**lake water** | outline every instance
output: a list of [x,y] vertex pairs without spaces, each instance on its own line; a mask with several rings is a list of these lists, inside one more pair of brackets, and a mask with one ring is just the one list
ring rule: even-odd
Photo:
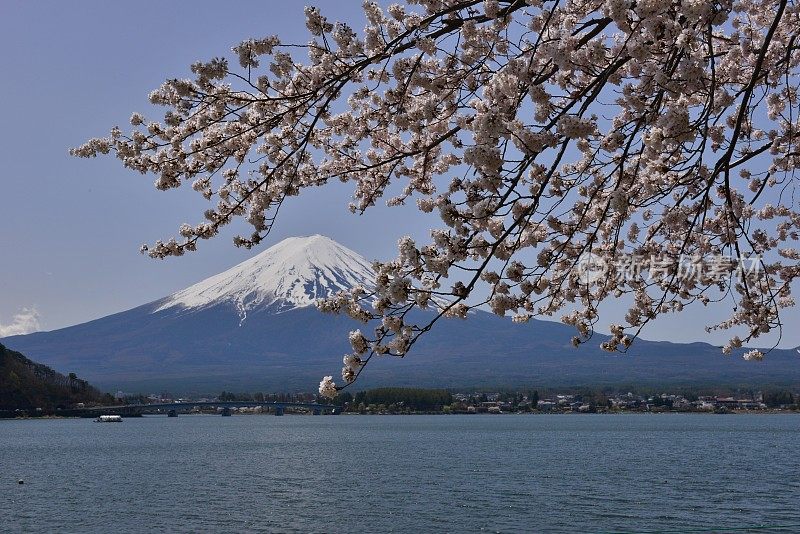
[[665,414],[657,415],[343,416],[211,416],[149,417],[99,425],[89,420],[0,421],[0,531],[119,532],[218,532],[267,531],[290,532],[549,531],[556,532],[669,531],[742,529],[769,526],[780,532],[800,532],[800,415],[709,415]]

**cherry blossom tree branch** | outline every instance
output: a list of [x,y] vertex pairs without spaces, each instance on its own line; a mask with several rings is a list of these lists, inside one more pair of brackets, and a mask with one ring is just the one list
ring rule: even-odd
[[[794,305],[791,289],[800,272],[800,213],[794,196],[800,88],[800,7],[794,0],[635,0],[417,0],[384,8],[364,2],[365,29],[360,33],[307,7],[308,45],[286,44],[277,37],[246,40],[234,48],[241,71],[221,57],[192,65],[193,79],[170,79],[150,95],[151,103],[168,108],[161,123],[133,114],[130,134],[114,127],[109,137],[94,139],[71,151],[80,158],[112,153],[127,167],[154,176],[159,190],[188,184],[212,203],[201,223],[180,227],[180,236],[142,248],[154,258],[183,255],[237,219],[245,219],[253,232],[235,237],[236,246],[253,247],[267,237],[286,198],[337,180],[354,184],[351,211],[359,215],[383,200],[391,207],[414,201],[422,213],[436,212],[441,220],[425,244],[401,237],[396,259],[375,263],[375,283],[335,295],[318,304],[323,311],[348,314],[374,330],[350,333],[353,352],[344,357],[343,385],[353,383],[373,357],[404,356],[440,319],[465,318],[481,305],[518,322],[555,315],[576,328],[575,346],[591,339],[601,301],[627,297],[631,302],[624,324],[612,324],[603,349],[624,352],[651,321],[690,306],[732,301],[730,317],[709,329],[741,329],[722,350],[727,354],[760,336],[781,329],[780,309]],[[604,277],[586,279],[583,267],[587,258],[605,265]],[[328,396],[340,388],[327,376],[319,387]],[[760,269],[745,271],[737,262],[753,259]],[[700,269],[694,277],[684,276],[686,262]],[[761,352],[749,351],[747,359],[760,359]],[[643,271],[626,271],[636,261]]]

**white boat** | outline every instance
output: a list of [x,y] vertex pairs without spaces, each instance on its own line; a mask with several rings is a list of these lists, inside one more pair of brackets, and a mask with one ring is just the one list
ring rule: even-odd
[[97,422],[122,422],[122,417],[119,415],[101,415],[94,421]]

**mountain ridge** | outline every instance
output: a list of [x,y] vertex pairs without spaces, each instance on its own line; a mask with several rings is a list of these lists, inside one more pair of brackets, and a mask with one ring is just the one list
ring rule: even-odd
[[[347,332],[366,326],[345,316],[322,314],[313,305],[314,299],[357,284],[371,283],[370,265],[363,257],[322,235],[288,239],[226,271],[151,303],[70,327],[3,339],[5,344],[65,373],[76,372],[102,387],[132,391],[167,389],[173,392],[204,392],[226,390],[312,390],[323,375],[338,374],[342,355],[350,351]],[[575,329],[560,323],[536,320],[520,325],[478,309],[467,320],[445,319],[425,335],[406,358],[378,357],[358,382],[360,388],[384,385],[412,385],[441,387],[622,384],[626,383],[737,384],[765,383],[800,384],[800,359],[794,351],[774,351],[762,362],[744,362],[740,357],[724,357],[718,347],[703,343],[682,344],[637,340],[627,355],[605,353],[597,347],[604,336],[575,350],[569,343]]]

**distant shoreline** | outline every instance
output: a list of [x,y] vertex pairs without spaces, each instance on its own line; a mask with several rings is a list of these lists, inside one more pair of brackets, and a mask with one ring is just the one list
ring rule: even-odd
[[[425,412],[393,413],[368,413],[344,412],[335,415],[342,416],[422,416],[426,415],[435,416],[565,416],[646,416],[669,415],[776,415],[800,415],[800,411],[794,410],[736,410],[726,412],[700,411],[629,411],[582,413],[570,411],[536,412],[465,413]],[[36,416],[0,417],[0,421],[29,420],[56,420],[79,419],[91,420],[95,417],[68,416],[58,415],[44,415]],[[166,414],[146,414],[137,416],[123,416],[124,419],[139,419],[144,418],[167,417]],[[274,417],[275,413],[235,413],[236,417],[249,416],[265,416]],[[220,417],[215,413],[180,413],[179,417],[196,416],[207,416]],[[311,416],[311,414],[286,412],[284,416],[293,417],[300,417]]]

